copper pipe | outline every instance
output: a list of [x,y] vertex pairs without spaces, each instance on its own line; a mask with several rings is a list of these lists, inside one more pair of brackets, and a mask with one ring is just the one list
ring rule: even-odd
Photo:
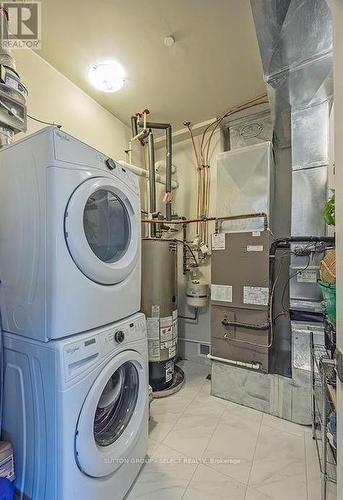
[[218,222],[223,221],[228,221],[249,219],[258,218],[264,218],[264,228],[267,229],[268,227],[268,218],[267,213],[261,212],[259,213],[245,214],[229,216],[219,217],[214,217],[191,219],[182,219],[168,220],[170,221],[159,219],[142,219],[142,223],[155,224],[161,224],[159,223],[168,224],[183,224],[200,223],[204,223],[214,221]]

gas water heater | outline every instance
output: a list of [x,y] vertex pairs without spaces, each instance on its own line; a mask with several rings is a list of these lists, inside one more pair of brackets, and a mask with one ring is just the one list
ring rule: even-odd
[[175,242],[171,240],[154,238],[145,238],[142,243],[142,310],[147,318],[147,324],[149,355],[149,383],[154,391],[162,391],[170,387],[173,383],[175,360],[177,352],[177,331],[178,321],[177,298],[177,248]]

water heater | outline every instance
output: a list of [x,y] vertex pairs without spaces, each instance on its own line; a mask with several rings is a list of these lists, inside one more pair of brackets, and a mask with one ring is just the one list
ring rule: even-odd
[[171,386],[173,382],[175,357],[177,353],[177,323],[178,319],[177,302],[177,251],[175,243],[170,240],[154,238],[147,238],[142,241],[142,310],[147,318],[147,324],[149,355],[149,383],[154,391],[161,391]]

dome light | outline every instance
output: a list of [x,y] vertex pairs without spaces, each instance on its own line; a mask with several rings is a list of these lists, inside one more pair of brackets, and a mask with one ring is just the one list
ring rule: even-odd
[[92,85],[97,89],[107,93],[115,92],[121,89],[125,82],[125,73],[124,69],[118,62],[114,61],[107,61],[105,62],[99,63],[91,66],[89,70],[89,80]]

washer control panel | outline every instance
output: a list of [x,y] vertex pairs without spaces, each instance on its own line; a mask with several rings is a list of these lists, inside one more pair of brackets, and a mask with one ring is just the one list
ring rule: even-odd
[[100,362],[101,358],[122,346],[128,345],[132,342],[147,338],[145,315],[138,313],[132,319],[117,323],[111,326],[94,330],[88,334],[75,335],[72,340],[63,346],[63,366],[66,382],[71,380],[92,368],[95,364]]
[[106,354],[117,348],[120,345],[125,345],[131,342],[145,338],[146,338],[146,322],[144,314],[138,314],[131,320],[117,324],[116,326],[111,328],[105,332],[103,346],[104,344],[104,354]]
[[101,348],[98,336],[96,335],[84,337],[79,340],[66,345],[63,350],[65,378],[66,382],[76,377],[95,364],[101,356]]

